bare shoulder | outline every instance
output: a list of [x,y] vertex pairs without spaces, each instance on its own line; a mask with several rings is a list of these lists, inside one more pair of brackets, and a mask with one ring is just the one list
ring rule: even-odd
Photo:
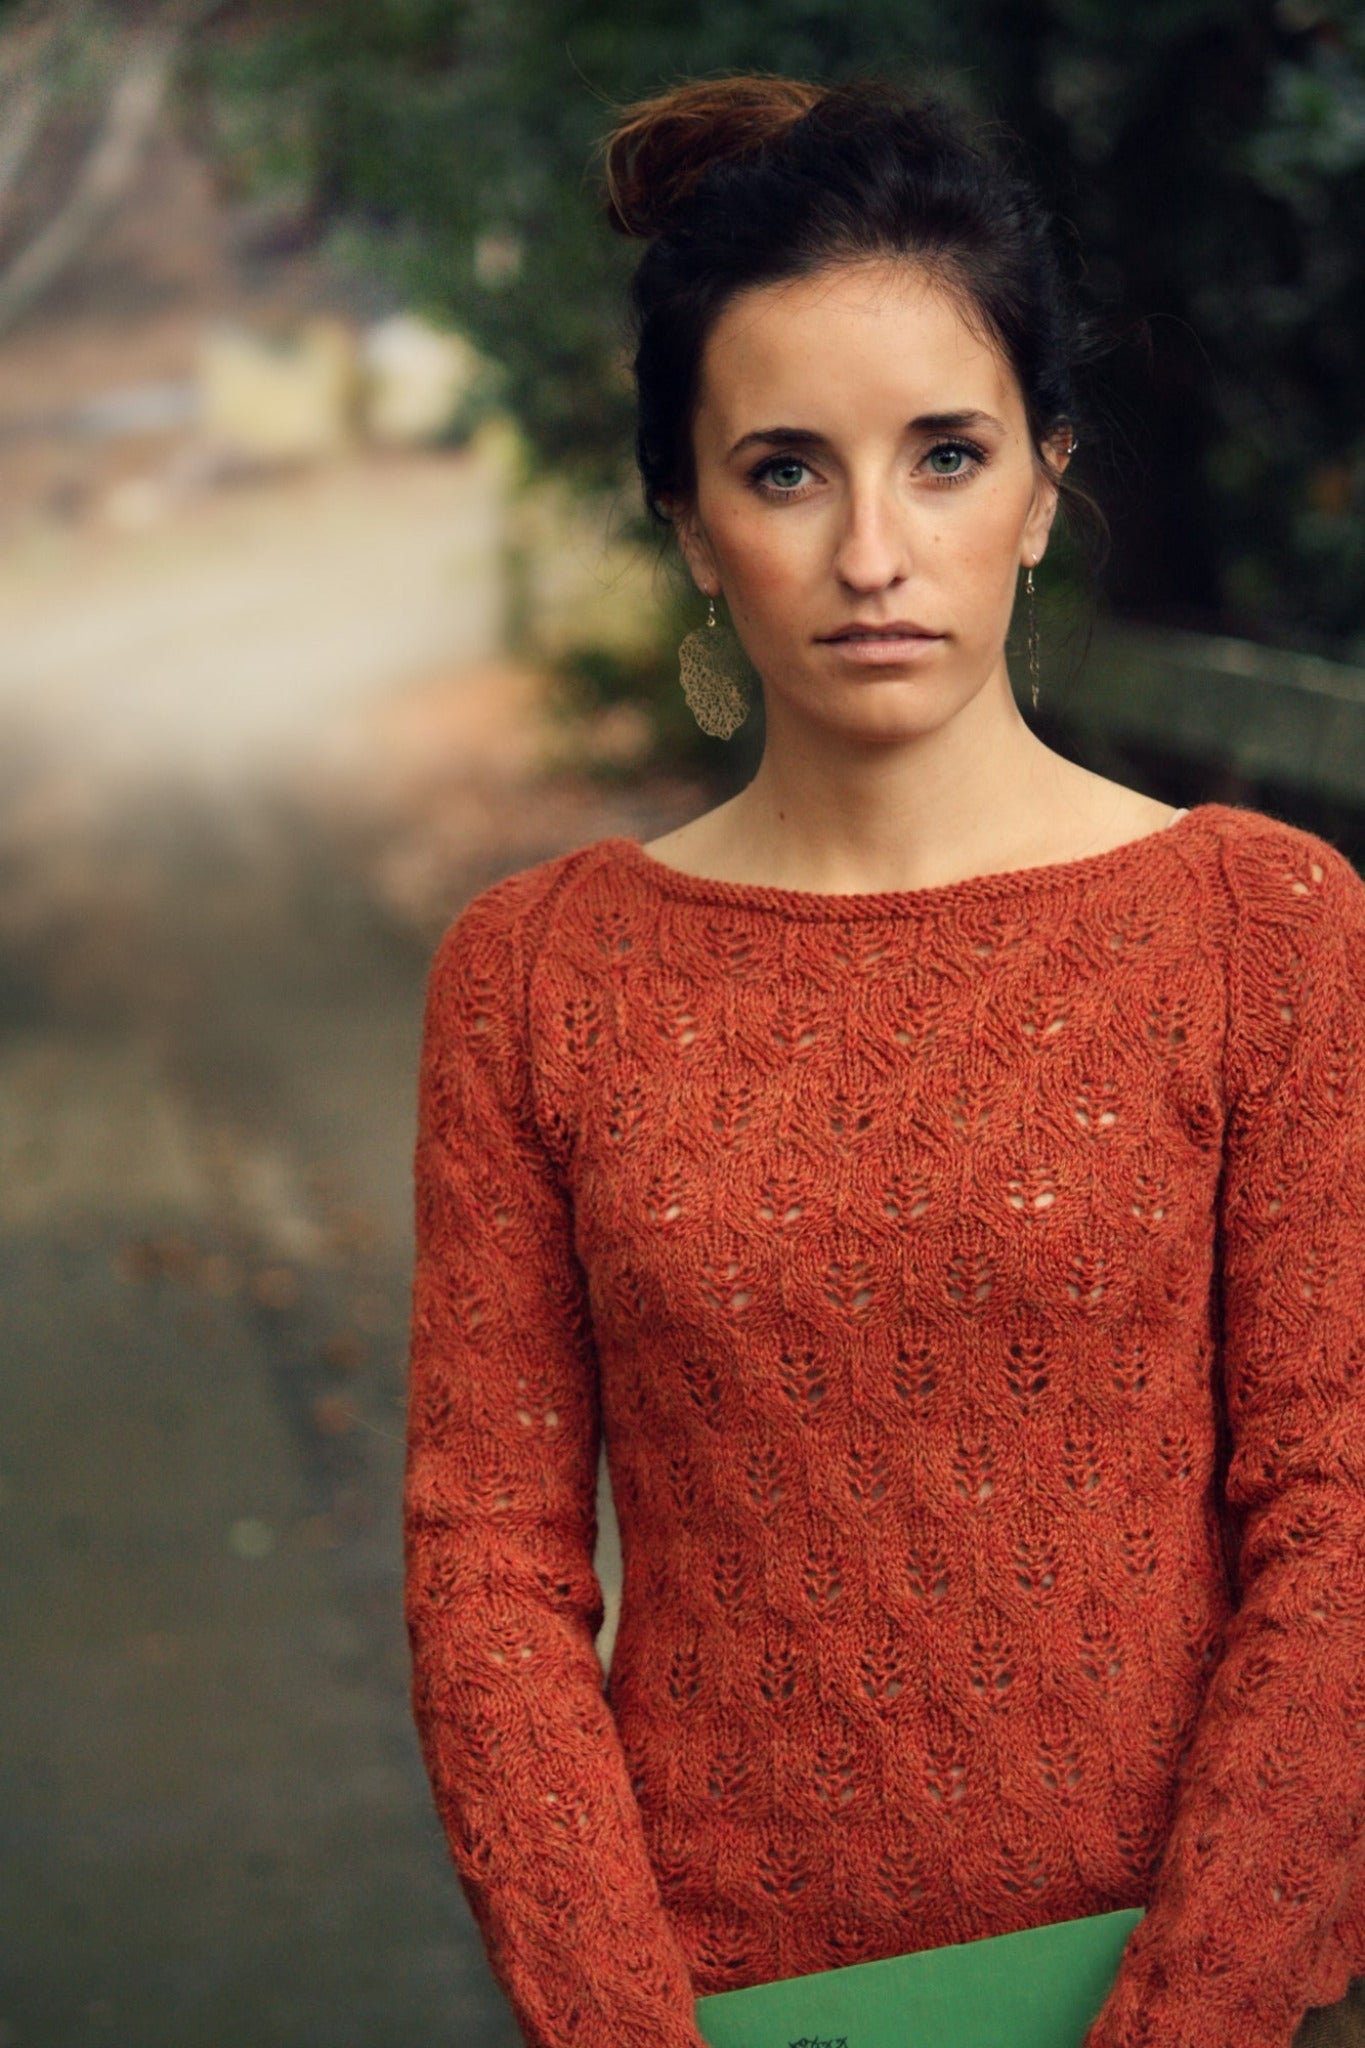
[[1115,846],[1165,826],[1175,814],[1175,806],[1101,776],[1095,775],[1088,778],[1093,784],[1094,814],[1098,830]]
[[723,834],[730,806],[728,801],[654,840],[642,842],[642,850],[681,872],[707,879],[743,881],[745,877],[734,862],[733,853],[726,847]]
[[1015,853],[1000,864],[1009,866],[1057,864],[1098,855],[1159,831],[1178,815],[1177,807],[1098,773],[1049,750],[1050,758],[1044,763],[1018,813],[1001,824]]

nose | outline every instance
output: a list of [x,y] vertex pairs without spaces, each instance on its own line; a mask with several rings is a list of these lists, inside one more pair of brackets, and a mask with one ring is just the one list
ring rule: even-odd
[[900,505],[893,490],[885,483],[868,480],[850,485],[842,528],[838,537],[833,566],[837,577],[852,591],[872,593],[903,581],[909,570],[907,526],[904,507]]

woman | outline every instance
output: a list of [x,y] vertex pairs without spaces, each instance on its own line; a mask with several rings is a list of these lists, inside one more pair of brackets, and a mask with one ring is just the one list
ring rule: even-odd
[[[739,796],[649,845],[613,836],[504,878],[465,906],[434,954],[422,1052],[405,1525],[414,1712],[452,1855],[496,1974],[534,2048],[697,2048],[699,1995],[1137,1904],[1145,1907],[1086,2048],[1287,2048],[1308,2009],[1338,2002],[1365,1967],[1365,1483],[1365,884],[1330,843],[1264,814],[1211,802],[1177,813],[1044,747],[1016,708],[1004,650],[1019,579],[1037,566],[1070,483],[1074,370],[1088,345],[1037,199],[939,107],[872,84],[834,89],[749,77],[680,87],[626,113],[605,149],[610,220],[650,241],[634,282],[641,479],[706,597],[724,600],[764,690],[763,763]],[[595,1481],[604,1437],[625,1574],[609,1683],[602,1687]],[[700,715],[730,730],[736,690],[701,628]]]

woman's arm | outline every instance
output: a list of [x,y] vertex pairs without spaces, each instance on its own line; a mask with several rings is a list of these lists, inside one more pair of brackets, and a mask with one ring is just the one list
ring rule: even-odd
[[1231,963],[1225,1152],[1219,1214],[1224,1396],[1232,1443],[1225,1498],[1235,1521],[1239,1595],[1185,1760],[1170,1836],[1143,1921],[1131,1936],[1110,1995],[1085,2040],[1094,2048],[1288,2048],[1305,2009],[1343,1996],[1348,1974],[1365,1970],[1365,1873],[1361,1835],[1365,1788],[1365,885],[1344,857],[1316,836],[1271,822],[1265,832],[1224,844],[1239,923]]
[[542,871],[527,870],[476,896],[445,934],[430,967],[421,1058],[415,1172],[416,1234],[404,1513],[407,1621],[412,1654],[412,1704],[436,1804],[490,1962],[531,2048],[702,2048],[687,1967],[658,1892],[595,1646],[604,1606],[593,1564],[601,1413],[584,1277],[574,1255],[569,1207],[536,1129],[526,1028],[525,919],[545,885]]

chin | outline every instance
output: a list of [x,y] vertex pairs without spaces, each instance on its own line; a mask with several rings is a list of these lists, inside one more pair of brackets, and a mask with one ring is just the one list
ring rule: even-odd
[[846,699],[824,699],[814,707],[801,707],[804,714],[830,731],[876,742],[890,743],[919,737],[946,724],[957,707],[945,708],[941,699],[924,697],[915,704],[892,700],[883,686],[880,703],[873,702],[870,690],[864,703],[850,705]]

